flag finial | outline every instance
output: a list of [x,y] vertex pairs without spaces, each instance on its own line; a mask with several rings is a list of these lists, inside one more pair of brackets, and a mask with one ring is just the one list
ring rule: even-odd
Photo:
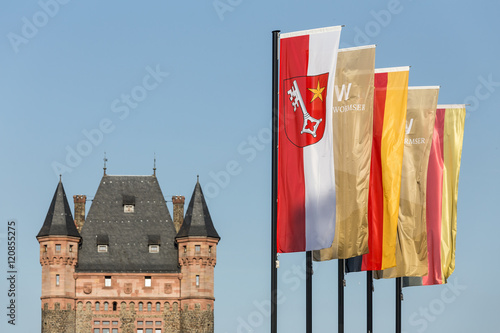
[[103,169],[104,173],[104,176],[108,175],[106,173],[107,168],[106,165],[108,160],[106,156],[106,152],[104,152],[104,159],[103,157],[104,165]]
[[154,153],[154,163],[153,172],[153,176],[157,177],[156,176],[156,153]]

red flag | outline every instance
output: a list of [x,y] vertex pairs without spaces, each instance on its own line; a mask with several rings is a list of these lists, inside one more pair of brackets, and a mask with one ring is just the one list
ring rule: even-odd
[[333,84],[341,27],[332,27],[280,35],[280,97],[279,120],[278,175],[278,197],[277,248],[278,252],[292,252],[317,250],[328,247],[332,244],[335,228],[335,189],[331,106],[333,95]]

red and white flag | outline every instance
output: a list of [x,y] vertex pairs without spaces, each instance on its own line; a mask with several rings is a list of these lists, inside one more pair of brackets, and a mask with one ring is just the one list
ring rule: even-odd
[[341,26],[281,34],[280,39],[280,82],[278,168],[277,251],[283,253],[316,250],[330,247],[334,238],[336,209],[332,122],[332,104],[335,73]]

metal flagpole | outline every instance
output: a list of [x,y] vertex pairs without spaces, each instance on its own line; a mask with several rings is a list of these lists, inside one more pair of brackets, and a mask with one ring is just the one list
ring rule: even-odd
[[402,279],[403,278],[400,277],[396,278],[396,333],[401,333],[402,325],[401,326],[402,308],[402,302],[403,298],[402,289]]
[[278,134],[278,102],[279,90],[278,80],[279,57],[278,53],[279,47],[279,29],[272,32],[273,36],[272,65],[272,124],[273,122],[272,135],[272,214],[271,247],[271,323],[271,333],[277,333],[277,156]]
[[343,259],[338,259],[338,333],[344,333],[344,292],[345,282],[344,278],[345,274],[345,260]]
[[312,251],[307,251],[306,254],[306,333],[312,333],[312,276],[313,272],[312,265]]
[[369,333],[373,333],[373,276],[372,271],[367,271],[367,286],[366,284],[367,292],[367,332]]

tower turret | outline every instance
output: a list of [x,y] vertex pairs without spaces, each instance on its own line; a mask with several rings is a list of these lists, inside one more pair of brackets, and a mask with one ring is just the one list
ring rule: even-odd
[[216,248],[220,238],[214,227],[200,184],[197,182],[194,189],[184,220],[176,237],[182,276],[181,283],[181,328],[186,331],[193,332],[214,332],[214,318],[213,314],[214,302],[214,268],[216,264]]
[[42,268],[42,333],[74,332],[75,322],[75,284],[74,273],[78,258],[78,247],[81,237],[75,225],[62,183],[59,181],[44,223],[37,237],[40,247],[40,261]]

